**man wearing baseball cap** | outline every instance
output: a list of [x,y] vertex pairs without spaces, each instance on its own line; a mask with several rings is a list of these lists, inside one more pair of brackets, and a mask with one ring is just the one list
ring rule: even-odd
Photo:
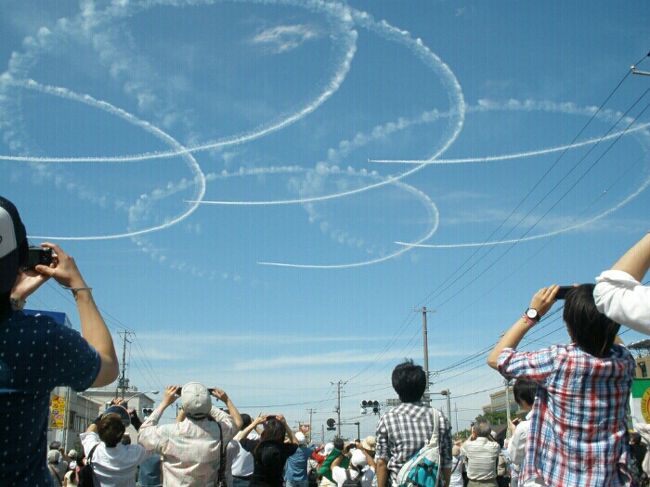
[[[78,391],[110,384],[117,378],[119,368],[111,336],[93,300],[91,289],[85,282],[72,257],[55,244],[45,243],[41,247],[52,251],[51,265],[39,265],[27,270],[29,252],[26,231],[16,208],[10,201],[0,196],[0,337],[0,409],[3,413],[0,417],[0,478],[3,486],[51,486],[51,480],[45,460],[47,448],[46,435],[48,425],[50,392],[57,386],[69,386]],[[56,323],[48,316],[29,316],[21,312],[28,297],[50,278],[54,279],[62,286],[72,291],[78,309],[82,335],[70,328]]]
[[[242,419],[233,402],[223,390],[217,388],[207,389],[204,385],[197,382],[189,382],[181,387],[177,386],[168,386],[160,405],[151,414],[140,427],[138,441],[148,451],[157,453],[163,456],[163,486],[168,487],[216,487],[222,454],[225,462],[226,447],[242,425]],[[175,402],[180,395],[182,410],[175,424],[157,425],[165,409]],[[211,396],[226,403],[229,415],[212,405]]]

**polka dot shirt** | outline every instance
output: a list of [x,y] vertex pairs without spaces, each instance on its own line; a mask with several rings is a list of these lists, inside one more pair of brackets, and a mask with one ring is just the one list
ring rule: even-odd
[[51,318],[44,316],[27,316],[20,312],[16,312],[0,325],[0,486],[5,487],[51,487],[51,480],[46,466],[47,436],[50,392],[57,386],[69,386],[76,391],[82,391],[90,387],[98,375],[101,362],[98,354],[77,331],[54,322]]

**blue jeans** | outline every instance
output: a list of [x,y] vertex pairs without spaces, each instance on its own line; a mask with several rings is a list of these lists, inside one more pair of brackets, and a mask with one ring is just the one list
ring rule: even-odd
[[308,480],[285,480],[285,487],[308,487]]
[[233,483],[232,487],[249,487],[250,481],[250,479],[244,479],[233,477],[232,479],[232,483]]

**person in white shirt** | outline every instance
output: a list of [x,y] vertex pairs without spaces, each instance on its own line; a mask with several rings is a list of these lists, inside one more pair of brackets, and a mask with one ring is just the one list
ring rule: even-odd
[[[238,410],[225,392],[217,388],[208,389],[198,382],[189,382],[181,387],[177,386],[167,386],[164,399],[140,427],[138,441],[147,451],[157,453],[163,456],[163,487],[216,487],[221,455],[221,443],[224,442],[224,448],[241,426],[242,420]],[[157,424],[166,408],[173,404],[180,395],[183,409],[177,423],[160,425]],[[230,414],[225,413],[212,405],[211,396],[225,402]]]
[[599,311],[618,323],[625,325],[644,334],[650,334],[650,287],[642,285],[641,282],[650,267],[650,231],[645,236],[626,252],[614,265],[611,269],[603,272],[597,277],[594,292],[594,300]]
[[344,455],[343,453],[336,459],[332,463],[332,479],[336,482],[338,487],[342,487],[344,482],[348,479],[353,480],[361,476],[361,487],[371,487],[375,474],[375,470],[368,465],[369,455],[363,448],[350,449],[350,466],[346,469],[339,466]]
[[467,464],[467,475],[469,480],[468,487],[497,487],[496,477],[497,475],[496,469],[500,448],[499,444],[490,437],[491,431],[491,424],[486,420],[482,420],[472,427],[472,436],[461,447],[461,454],[466,458]]
[[450,479],[450,483],[449,487],[464,487],[463,473],[465,469],[464,462],[464,458],[461,454],[460,448],[457,444],[452,447],[452,466]]
[[225,471],[228,477],[228,487],[248,487],[254,470],[254,461],[253,452],[255,448],[259,443],[259,435],[256,430],[252,419],[249,414],[242,413],[242,430],[237,433],[227,446],[227,456],[228,466]]
[[122,417],[116,413],[108,413],[102,415],[98,421],[90,425],[85,433],[79,434],[88,461],[92,463],[93,471],[101,487],[135,487],[137,467],[147,456],[145,449],[139,445],[126,445],[121,442],[125,429]]
[[[532,413],[532,409],[536,394],[537,384],[531,380],[518,378],[513,387],[513,391],[515,402],[519,405],[520,409],[527,413],[525,419],[516,424],[510,423],[509,427],[513,433],[508,445],[508,455],[512,464],[511,483],[511,487],[518,487],[518,477],[523,467],[526,451],[526,446]],[[545,485],[536,480],[530,485]]]

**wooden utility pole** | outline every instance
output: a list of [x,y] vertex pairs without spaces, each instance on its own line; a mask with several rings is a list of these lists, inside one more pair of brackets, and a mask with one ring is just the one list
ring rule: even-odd
[[422,324],[423,346],[423,355],[424,369],[426,377],[426,384],[424,396],[424,402],[430,405],[430,379],[429,368],[428,345],[427,315],[427,313],[431,313],[435,310],[430,310],[423,306],[420,310],[416,310],[422,313]]
[[116,397],[125,397],[128,386],[128,379],[126,378],[127,364],[126,358],[127,344],[132,343],[129,339],[131,332],[125,330],[119,333],[123,340],[121,369],[121,372],[116,391]]

